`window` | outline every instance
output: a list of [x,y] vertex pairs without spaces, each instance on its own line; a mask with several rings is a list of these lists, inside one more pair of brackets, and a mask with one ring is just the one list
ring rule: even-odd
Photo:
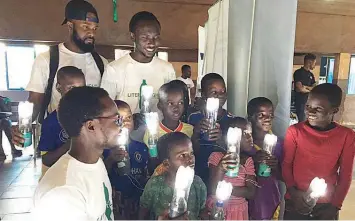
[[355,94],[355,57],[353,56],[351,57],[350,66],[349,76],[348,89],[348,94]]
[[23,90],[27,85],[30,79],[32,67],[35,57],[39,54],[49,50],[49,47],[45,45],[23,46],[15,45],[5,45],[4,43],[0,43],[0,90]]
[[31,71],[35,56],[35,52],[33,47],[11,46],[6,47],[6,56],[7,78],[7,85],[9,90],[21,90],[25,88],[29,81],[31,73]]
[[6,65],[5,52],[6,48],[5,44],[4,44],[0,42],[0,91],[7,90],[6,75]]

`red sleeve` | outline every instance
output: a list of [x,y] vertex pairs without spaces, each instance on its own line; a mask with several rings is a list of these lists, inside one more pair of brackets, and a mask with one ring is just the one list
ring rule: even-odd
[[338,178],[337,183],[334,194],[333,195],[332,204],[340,209],[350,187],[352,180],[353,165],[354,161],[355,149],[355,134],[351,131],[351,136],[347,139],[343,150],[339,160],[340,165]]
[[284,141],[283,154],[282,171],[282,175],[286,184],[287,189],[288,188],[296,185],[293,175],[293,163],[296,150],[297,147],[295,135],[295,128],[296,127],[292,126],[287,130],[286,135]]
[[210,156],[208,160],[208,165],[210,165],[217,166],[223,157],[224,155],[222,153],[218,152],[213,152]]

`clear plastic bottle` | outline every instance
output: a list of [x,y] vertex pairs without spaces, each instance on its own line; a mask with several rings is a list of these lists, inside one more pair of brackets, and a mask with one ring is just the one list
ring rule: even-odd
[[223,204],[224,206],[223,201],[217,201],[213,209],[213,211],[211,215],[211,219],[214,220],[225,220],[225,215],[223,206]]
[[24,142],[22,146],[24,148],[28,147],[32,145],[32,118],[33,104],[26,101],[27,102],[20,102],[18,107],[19,117],[19,123],[18,128],[19,126],[19,131],[23,134]]
[[140,89],[139,94],[140,92],[139,97],[139,109],[141,110],[143,106],[143,100],[144,102],[142,91],[142,87],[146,85],[147,85],[147,83],[145,79],[143,79],[141,86],[140,84]]
[[174,219],[183,215],[187,212],[187,202],[185,198],[185,191],[181,190],[176,190],[176,195],[175,193],[170,207],[169,213],[169,217],[172,219]]

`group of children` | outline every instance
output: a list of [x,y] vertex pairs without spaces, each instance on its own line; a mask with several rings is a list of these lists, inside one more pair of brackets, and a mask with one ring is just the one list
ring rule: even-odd
[[[194,168],[195,174],[187,203],[188,211],[183,218],[194,219],[208,219],[214,205],[217,183],[222,180],[230,182],[233,186],[231,197],[225,205],[226,220],[245,220],[252,219],[265,220],[278,219],[280,214],[280,203],[284,197],[279,187],[279,181],[285,181],[287,187],[285,219],[307,219],[311,218],[328,219],[336,219],[351,182],[352,165],[355,149],[354,145],[355,137],[354,132],[333,122],[333,118],[339,108],[342,94],[338,86],[330,84],[319,85],[313,89],[306,106],[307,121],[291,126],[288,130],[284,141],[279,138],[272,156],[262,149],[265,134],[272,134],[272,126],[274,115],[274,108],[272,102],[264,97],[253,98],[247,105],[247,118],[236,117],[223,108],[227,98],[226,86],[223,78],[214,72],[204,76],[201,82],[201,89],[203,104],[199,109],[185,117],[188,99],[184,87],[174,81],[164,84],[160,89],[158,95],[159,101],[157,105],[163,116],[158,129],[158,159],[150,158],[147,146],[148,133],[146,133],[143,140],[135,140],[130,137],[127,152],[121,149],[105,151],[103,156],[113,189],[114,219],[165,219],[174,193],[174,182],[178,168],[182,166]],[[49,167],[59,159],[69,148],[68,137],[59,125],[55,111],[44,120],[39,148],[43,153],[43,165]],[[232,178],[225,175],[231,162],[226,143],[227,130],[231,127],[238,127],[243,131],[242,136],[239,173],[237,177]],[[74,67],[63,67],[58,72],[57,90],[63,95],[71,88],[86,85],[82,71]],[[311,181],[315,177],[324,178],[328,185],[326,197],[320,198],[315,208],[309,208],[310,213],[302,213],[307,206],[303,200]],[[130,132],[140,127],[145,122],[135,119],[127,102],[117,100],[116,104],[122,121],[122,126],[127,128]],[[219,98],[219,106],[216,128],[211,130],[205,116],[205,106],[207,98]],[[120,174],[117,164],[127,156],[130,160],[130,173]],[[271,176],[267,177],[260,176],[258,172],[260,164],[266,164],[271,170]]]

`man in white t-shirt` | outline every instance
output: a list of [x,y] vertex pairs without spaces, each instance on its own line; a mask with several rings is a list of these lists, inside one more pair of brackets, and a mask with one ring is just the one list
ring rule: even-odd
[[134,43],[135,47],[134,51],[118,60],[112,62],[108,64],[102,79],[101,87],[107,91],[112,99],[118,99],[127,102],[135,113],[140,111],[139,103],[140,97],[140,87],[144,79],[147,84],[153,86],[154,90],[154,97],[152,100],[151,108],[156,109],[157,99],[156,95],[159,89],[163,84],[175,79],[176,79],[174,68],[171,64],[155,56],[160,44],[160,33],[161,27],[157,18],[150,12],[143,11],[138,13],[133,16],[130,22],[129,27],[131,38]]
[[195,95],[195,87],[194,83],[191,78],[191,67],[188,65],[183,65],[181,69],[182,74],[180,78],[179,76],[177,79],[184,82],[187,86],[189,90],[189,91],[190,105],[192,100],[193,102]]
[[[107,60],[103,57],[98,55],[94,50],[95,46],[95,39],[99,21],[98,14],[93,5],[86,1],[82,0],[72,0],[66,5],[65,12],[65,19],[62,25],[66,24],[69,30],[69,37],[67,41],[58,45],[58,66],[57,70],[65,66],[73,66],[81,69],[85,76],[86,82],[88,86],[100,87],[101,73],[107,64]],[[61,96],[55,88],[56,84],[56,78],[54,76],[50,99],[48,103],[45,102],[45,93],[47,88],[50,71],[50,58],[51,60],[50,50],[37,56],[34,62],[32,69],[31,77],[26,89],[29,93],[28,101],[34,103],[33,114],[33,120],[36,120],[42,106],[44,106],[40,117],[42,121],[44,114],[46,110],[50,113],[56,110],[58,104]],[[17,127],[12,127],[12,134],[13,136],[12,140],[15,145],[21,146],[24,140],[19,132]],[[95,60],[94,55],[96,55],[98,61]],[[101,63],[102,67],[97,66]],[[48,108],[44,107],[48,104]]]
[[[96,33],[98,26],[99,20],[97,12],[95,8],[89,2],[81,0],[73,0],[68,3],[65,9],[65,19],[63,23],[67,25],[70,35],[66,42],[59,44],[59,60],[58,69],[64,66],[74,66],[82,70],[85,75],[87,85],[96,87],[100,87],[101,77],[100,71],[91,53],[94,51]],[[49,76],[50,53],[48,51],[37,56],[33,65],[30,81],[26,89],[29,93],[29,101],[34,103],[34,118],[36,117],[42,103]],[[48,109],[49,113],[55,110],[59,102],[61,96],[55,89],[56,81],[56,77],[53,86],[51,100]],[[101,57],[104,66],[108,63],[105,58]]]
[[81,221],[114,220],[112,202],[112,190],[105,166],[101,158],[104,149],[111,149],[116,151],[118,160],[122,160],[126,153],[118,147],[118,140],[121,130],[121,124],[116,105],[105,90],[98,88],[85,86],[72,89],[61,99],[58,110],[58,116],[60,123],[71,139],[71,146],[69,152],[63,155],[46,173],[37,186],[34,196],[34,216],[36,221],[42,221],[53,220],[57,221],[70,220]]

